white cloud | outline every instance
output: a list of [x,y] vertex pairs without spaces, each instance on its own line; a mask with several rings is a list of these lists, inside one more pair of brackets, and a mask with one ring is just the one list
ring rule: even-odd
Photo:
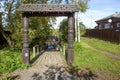
[[[93,28],[98,25],[95,23],[95,21],[110,15],[114,13],[115,12],[110,11],[107,9],[105,10],[100,11],[102,10],[89,10],[85,13],[79,13],[79,17],[80,19],[84,24],[87,28]],[[56,20],[56,26],[55,24],[54,28],[58,28],[58,27],[60,23],[63,19],[68,18],[66,17],[58,17],[56,18],[57,22]]]
[[56,23],[54,27],[55,28],[59,28],[59,25],[62,20],[68,17],[56,17]]
[[90,28],[94,28],[97,24],[96,25],[95,21],[103,18],[115,13],[116,12],[120,12],[120,4],[119,6],[120,0],[90,0],[89,4],[89,8],[85,14],[81,13],[80,12],[79,16],[81,20],[86,26],[86,27]]
[[[116,9],[109,7],[108,9],[107,7],[102,10],[97,10],[93,9],[95,10],[91,9],[87,10],[87,12],[85,13],[79,13],[79,17],[80,19],[84,24],[87,28],[93,28],[98,25],[94,22],[96,21],[103,18],[113,14],[118,11],[119,12],[120,12],[120,8],[116,8]],[[58,28],[59,23],[65,18],[67,17],[57,17],[57,19],[56,23],[55,28]]]
[[79,16],[81,20],[86,26],[88,28],[94,28],[97,24],[96,25],[95,21],[103,18],[115,13],[114,11],[113,13],[113,11],[109,9],[104,9],[106,10],[89,10],[85,13],[80,13]]

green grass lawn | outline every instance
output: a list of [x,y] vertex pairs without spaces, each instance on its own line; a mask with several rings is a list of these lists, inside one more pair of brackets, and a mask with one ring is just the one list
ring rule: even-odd
[[[75,61],[74,61],[76,66],[79,66],[81,68],[88,68],[93,71],[98,72],[106,72],[110,73],[108,72],[115,74],[120,75],[120,64],[115,60],[105,55],[100,53],[100,52],[95,51],[88,46],[90,45],[94,45],[94,46],[96,45],[100,47],[100,46],[104,47],[106,46],[100,44],[104,44],[101,42],[105,42],[100,40],[100,43],[99,40],[93,39],[92,40],[87,38],[83,38],[80,43],[75,43],[74,45],[75,57]],[[112,49],[112,47],[113,47],[117,44],[112,44],[108,42],[108,45],[114,45],[109,47],[111,48],[110,49]],[[105,48],[105,49],[109,49],[110,48]],[[89,43],[89,45],[87,44],[85,43]],[[107,46],[107,41],[106,44]],[[117,46],[119,46],[118,44]]]
[[81,38],[82,40],[83,41],[89,45],[95,48],[107,51],[112,53],[119,54],[120,54],[120,44],[114,43],[107,41],[97,39],[93,38],[89,38],[83,37]]
[[[105,50],[109,50],[108,51],[111,49],[115,52],[113,53],[118,53],[119,55],[120,45],[104,41],[96,39],[83,38],[82,36],[82,39],[80,43],[76,43],[74,44],[75,58],[75,62],[74,60],[75,65],[80,67],[81,68],[88,68],[93,71],[98,72],[100,71],[104,72],[108,72],[120,75],[120,63],[119,63],[115,60],[105,55],[100,53],[100,52],[95,51],[89,47],[89,45],[92,46]],[[3,73],[14,71],[15,69],[22,68],[27,68],[27,65],[22,64],[21,59],[21,50],[17,49],[9,48],[8,50],[7,48],[5,49],[0,50],[0,74]],[[106,47],[107,45],[107,49]]]

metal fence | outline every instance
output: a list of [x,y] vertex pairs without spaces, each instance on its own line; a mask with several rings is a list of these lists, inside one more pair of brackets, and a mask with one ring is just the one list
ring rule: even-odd
[[115,28],[117,29],[100,29],[102,30],[96,29],[87,29],[85,35],[85,36],[90,37],[98,38],[104,40],[115,42],[120,43],[120,28]]

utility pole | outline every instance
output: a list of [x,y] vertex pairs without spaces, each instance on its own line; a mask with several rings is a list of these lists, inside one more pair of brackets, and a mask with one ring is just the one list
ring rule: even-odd
[[[77,18],[78,16],[76,11],[75,13],[75,40],[77,43],[78,39],[78,38],[77,34],[78,36],[78,32],[77,29],[78,31],[77,27],[78,23],[77,25]],[[77,5],[77,0],[74,0],[73,3],[73,4]]]
[[90,16],[91,20],[91,27],[93,27],[92,24],[92,15]]
[[[79,26],[78,13],[80,12],[76,12],[75,15],[75,40],[76,42],[80,42],[80,30]],[[78,5],[78,0],[74,0],[74,4],[77,5]]]
[[78,17],[78,23],[77,21],[78,25],[78,42],[80,42],[80,27],[79,23],[81,22],[79,22],[80,20]]
[[76,18],[77,13],[75,13],[75,41],[77,42],[78,39],[77,34],[78,34],[77,31],[77,24],[78,26],[77,21],[77,16]]

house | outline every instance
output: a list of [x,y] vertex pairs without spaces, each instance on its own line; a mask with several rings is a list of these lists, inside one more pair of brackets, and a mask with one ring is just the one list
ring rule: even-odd
[[120,28],[120,12],[116,12],[116,13],[106,17],[99,20],[95,21],[97,23],[97,27],[94,28],[99,29],[103,29],[116,28]]
[[95,28],[96,29],[87,29],[85,35],[87,37],[92,37],[104,40],[113,42],[120,43],[120,12],[116,12],[116,13],[101,19],[96,21],[97,25]]

